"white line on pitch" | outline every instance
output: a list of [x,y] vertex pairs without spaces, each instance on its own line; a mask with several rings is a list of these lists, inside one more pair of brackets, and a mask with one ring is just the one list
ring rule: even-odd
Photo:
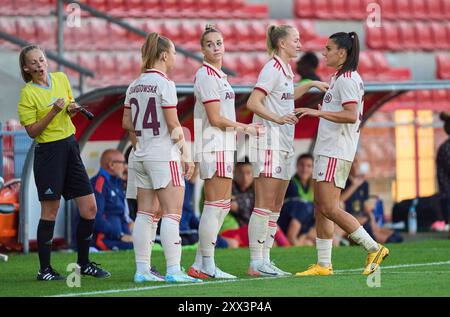
[[[61,294],[50,296],[53,297],[70,297],[83,296],[96,295],[111,294],[127,292],[131,292],[151,290],[159,289],[176,287],[195,286],[207,285],[212,284],[222,284],[231,283],[252,281],[257,280],[265,280],[277,278],[284,278],[282,277],[264,277],[260,278],[254,278],[223,280],[208,281],[200,283],[167,284],[161,285],[157,285],[145,287],[137,287],[125,289],[120,289],[106,290],[87,292],[73,293]],[[382,270],[404,268],[429,266],[450,265],[450,261],[443,261],[441,262],[418,263],[412,264],[407,264],[388,266],[382,266]],[[343,273],[361,271],[364,269],[362,267],[357,269],[337,270],[333,271],[338,274]]]

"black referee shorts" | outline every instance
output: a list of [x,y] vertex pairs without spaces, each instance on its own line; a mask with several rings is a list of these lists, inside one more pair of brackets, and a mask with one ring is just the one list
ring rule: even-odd
[[67,200],[93,193],[91,184],[80,155],[79,145],[74,135],[58,141],[43,143],[36,144],[34,155],[34,176],[39,198],[40,201],[53,200],[59,200],[62,196]]

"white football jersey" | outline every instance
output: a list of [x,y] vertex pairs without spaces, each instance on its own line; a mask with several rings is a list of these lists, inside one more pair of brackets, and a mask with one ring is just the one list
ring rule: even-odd
[[132,120],[138,142],[134,153],[135,157],[134,161],[171,161],[180,159],[180,152],[178,148],[172,141],[164,115],[163,109],[173,108],[177,108],[177,97],[176,88],[174,82],[169,80],[165,74],[155,69],[149,69],[137,79],[131,83],[127,90],[125,100],[125,108],[131,108]]
[[[266,96],[263,102],[266,108],[272,112],[282,116],[294,112],[294,86],[293,81],[294,75],[290,66],[285,64],[276,54],[272,59],[267,62],[261,71],[254,89],[262,91]],[[271,121],[263,119],[256,114],[253,115],[253,123],[260,123],[266,127],[266,134],[258,138],[250,138],[250,143],[251,147],[261,149],[281,150],[289,152],[293,152],[293,146],[295,126],[287,124],[281,125]]]
[[363,113],[363,107],[364,85],[360,75],[355,71],[350,71],[344,73],[337,78],[335,73],[331,80],[330,86],[325,95],[322,104],[322,111],[338,112],[343,110],[343,106],[350,103],[357,103],[357,121],[353,124],[345,124],[337,123],[321,118],[320,119],[317,138],[314,151],[315,156],[320,155],[349,161],[353,161],[356,151],[360,133],[359,130]]
[[224,131],[212,126],[208,119],[205,107],[214,102],[220,102],[220,114],[224,117],[231,121],[236,121],[235,102],[235,94],[231,86],[227,80],[227,75],[208,63],[204,62],[203,66],[198,70],[195,76],[194,85],[195,106],[194,109],[194,132],[196,160],[199,161],[199,153],[225,151],[236,151],[236,134],[233,128],[228,131]]

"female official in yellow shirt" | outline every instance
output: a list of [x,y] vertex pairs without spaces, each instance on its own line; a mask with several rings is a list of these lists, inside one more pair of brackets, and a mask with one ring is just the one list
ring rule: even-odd
[[34,175],[39,198],[41,205],[41,216],[37,231],[37,238],[40,268],[36,279],[41,281],[58,280],[66,280],[50,266],[50,258],[55,221],[60,204],[61,194],[66,200],[75,199],[80,211],[80,221],[77,229],[78,263],[81,274],[102,278],[109,277],[110,273],[102,269],[96,263],[89,261],[89,247],[92,235],[96,212],[96,204],[92,188],[80,155],[79,147],[74,135],[75,127],[70,118],[80,110],[80,106],[75,104],[69,81],[63,72],[48,73],[48,64],[44,53],[37,45],[31,45],[23,48],[20,54],[20,68],[22,76],[26,84],[21,92],[18,110],[20,121],[25,128],[29,136],[37,142],[34,154]]

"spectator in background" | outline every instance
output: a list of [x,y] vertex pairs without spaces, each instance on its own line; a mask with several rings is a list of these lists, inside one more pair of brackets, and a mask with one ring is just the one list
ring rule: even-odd
[[278,223],[289,241],[293,245],[314,245],[316,233],[314,227],[315,222],[314,213],[314,196],[312,179],[313,167],[313,156],[310,154],[303,154],[298,157],[296,167],[297,171],[290,181],[288,189],[286,193],[285,199]]
[[[360,163],[358,156],[355,156],[346,184],[341,196],[341,200],[345,207],[344,209],[354,216],[373,239],[380,243],[394,243],[403,241],[402,237],[394,231],[390,229],[380,227],[374,215],[374,211],[378,198],[375,196],[370,196],[369,184],[367,178],[368,169],[365,165]],[[341,228],[337,227],[336,230],[336,237],[342,243],[346,234]]]
[[[445,219],[449,222],[450,214],[450,138],[449,138],[439,147],[436,160],[437,170],[437,174],[439,190],[439,194],[441,198],[441,204]],[[450,113],[441,112],[440,117],[444,122],[444,131],[450,136]]]
[[97,175],[91,178],[91,183],[94,188],[95,199],[97,204],[97,212],[94,229],[95,247],[101,250],[129,249],[133,248],[132,238],[125,212],[125,192],[123,186],[123,176],[126,166],[125,157],[119,150],[109,149],[102,153],[100,161],[100,169]]
[[320,77],[315,73],[319,65],[319,60],[314,52],[305,52],[302,56],[297,62],[297,68],[296,66],[297,71],[301,78],[300,79],[299,84],[303,84],[312,81],[321,81]]

